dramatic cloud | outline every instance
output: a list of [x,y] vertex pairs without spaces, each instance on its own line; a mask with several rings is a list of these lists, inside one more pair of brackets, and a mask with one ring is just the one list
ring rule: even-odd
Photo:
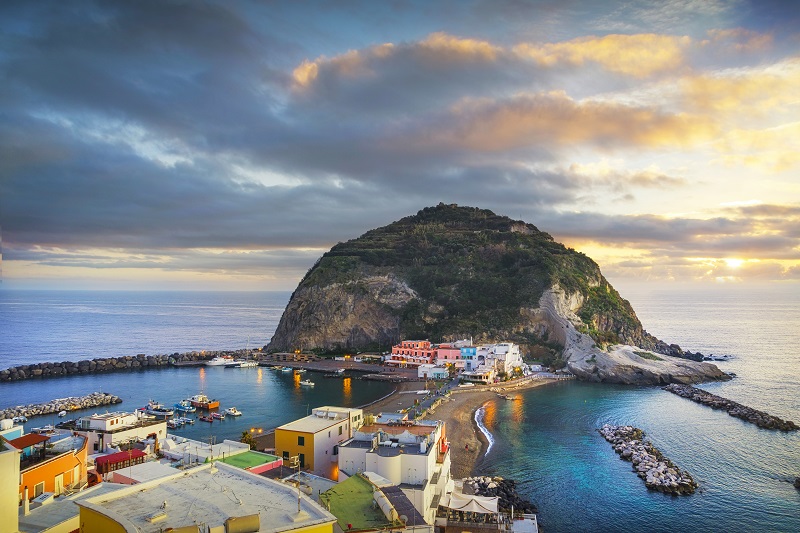
[[533,223],[595,258],[613,276],[660,279],[788,279],[797,277],[800,191],[795,175],[800,161],[800,46],[796,10],[789,3],[742,1],[489,2],[481,0],[455,5],[423,2],[261,3],[125,1],[5,2],[0,8],[0,213],[6,286],[61,280],[157,283],[196,283],[290,289],[323,251],[334,244],[442,201],[482,207]]

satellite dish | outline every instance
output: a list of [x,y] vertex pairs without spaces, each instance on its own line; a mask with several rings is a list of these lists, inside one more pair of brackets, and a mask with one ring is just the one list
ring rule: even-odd
[[408,520],[408,517],[405,515],[400,515],[399,518],[404,524],[407,524]]

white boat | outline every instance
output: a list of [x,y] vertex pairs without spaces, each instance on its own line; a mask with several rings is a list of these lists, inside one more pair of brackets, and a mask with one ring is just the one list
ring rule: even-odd
[[58,413],[58,417],[65,417],[67,414],[68,413],[64,410],[63,410]]
[[303,368],[298,368],[300,369],[296,369],[295,372],[297,374],[302,374],[306,372],[307,370]]
[[295,370],[291,367],[284,367],[280,370],[285,373],[293,372]]
[[233,361],[230,357],[221,356],[217,356],[208,361],[204,362],[206,366],[223,366]]
[[186,417],[180,417],[175,420],[179,421],[182,424],[190,424],[190,425],[195,423],[194,419]]
[[227,408],[226,407],[225,412],[228,416],[229,415],[236,417],[237,416],[242,416],[243,413],[240,411],[234,406],[231,407]]
[[247,361],[242,361],[240,365],[238,365],[242,368],[249,368],[258,367],[258,362],[254,360],[245,360]]
[[170,408],[166,407],[159,403],[155,402],[151,400],[145,408],[145,412],[150,415],[157,416],[161,416],[168,417],[174,415],[174,410]]
[[258,363],[253,360],[235,360],[227,363],[225,365],[226,368],[246,368],[257,367]]
[[307,386],[311,387],[315,386],[315,383],[307,379],[299,382],[301,386]]
[[13,424],[21,424],[27,422],[28,422],[28,418],[23,415],[19,415],[21,416],[14,416],[12,420]]

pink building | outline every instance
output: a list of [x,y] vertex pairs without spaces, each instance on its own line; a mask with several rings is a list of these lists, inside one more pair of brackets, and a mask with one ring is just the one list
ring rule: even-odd
[[444,366],[449,364],[454,365],[455,368],[460,369],[464,368],[465,363],[461,356],[461,348],[449,343],[443,343],[438,345],[437,350],[436,364],[439,366]]
[[436,357],[437,349],[433,347],[429,341],[412,340],[414,341],[401,341],[401,343],[392,347],[391,357],[385,364],[401,367],[417,367],[422,364],[432,364]]

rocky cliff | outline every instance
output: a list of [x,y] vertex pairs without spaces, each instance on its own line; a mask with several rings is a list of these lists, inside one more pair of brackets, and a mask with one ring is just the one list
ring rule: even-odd
[[[387,350],[402,339],[424,338],[436,343],[470,336],[477,342],[506,340],[516,342],[550,364],[566,366],[583,378],[600,381],[664,383],[721,379],[724,375],[716,367],[686,361],[680,347],[662,342],[646,332],[631,307],[603,277],[597,264],[585,255],[561,245],[534,226],[476,208],[440,204],[333,247],[311,268],[294,292],[267,349],[271,351],[315,350],[324,351]],[[663,355],[629,361],[619,355],[618,345],[633,346]]]

